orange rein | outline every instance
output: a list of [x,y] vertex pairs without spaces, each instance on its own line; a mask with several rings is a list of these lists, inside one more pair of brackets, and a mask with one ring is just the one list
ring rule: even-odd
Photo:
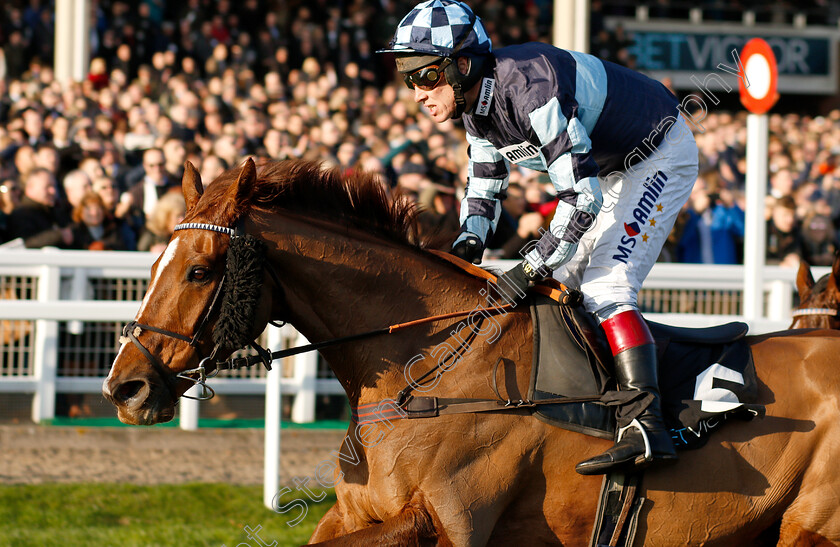
[[[403,329],[423,324],[451,318],[467,316],[476,310],[454,312],[427,317],[393,325],[371,331],[291,348],[270,353],[271,360],[316,350],[333,345],[362,339],[382,334],[390,334]],[[449,262],[472,276],[485,279],[493,283],[497,282],[497,276],[485,270],[447,253],[441,251],[429,250],[435,255]],[[550,279],[530,289],[538,293],[545,295],[561,304],[565,302],[568,289],[562,284],[552,279]],[[221,367],[233,369],[251,366],[265,360],[264,356],[258,355],[230,359],[217,365]],[[493,313],[515,307],[515,303],[511,303],[482,309]]]

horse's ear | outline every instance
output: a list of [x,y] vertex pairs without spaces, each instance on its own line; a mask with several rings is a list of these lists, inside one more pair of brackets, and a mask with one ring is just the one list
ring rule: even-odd
[[840,252],[835,254],[835,258],[832,266],[832,270],[828,285],[828,288],[832,290],[832,292],[837,292],[840,285]]
[[243,166],[234,184],[230,185],[226,193],[226,203],[235,203],[239,205],[245,205],[249,204],[253,193],[256,181],[256,168],[254,160],[249,156]]
[[800,301],[805,301],[815,283],[809,264],[803,260],[801,260],[796,279],[796,286],[800,296]]
[[204,189],[199,172],[190,161],[186,161],[185,164],[184,174],[182,180],[182,191],[186,204],[187,211],[191,211],[198,201],[203,193]]

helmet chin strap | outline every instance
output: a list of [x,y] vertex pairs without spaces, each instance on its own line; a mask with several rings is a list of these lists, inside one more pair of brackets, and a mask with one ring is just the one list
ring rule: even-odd
[[452,84],[456,106],[454,118],[456,119],[460,119],[464,112],[466,105],[465,97],[462,92],[461,83],[457,83],[453,85]]

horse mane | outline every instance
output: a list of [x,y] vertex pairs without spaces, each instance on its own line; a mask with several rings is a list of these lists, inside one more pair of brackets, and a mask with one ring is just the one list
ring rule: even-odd
[[[416,248],[425,248],[432,244],[420,239],[416,205],[399,195],[391,195],[372,173],[343,171],[339,168],[324,169],[320,162],[297,160],[260,160],[257,164],[257,181],[254,189],[253,204],[270,210],[281,209],[346,224]],[[229,186],[236,181],[241,168],[237,167],[224,172],[208,186],[195,212],[221,225],[228,226],[246,212],[247,204],[236,204],[232,207],[219,207]]]

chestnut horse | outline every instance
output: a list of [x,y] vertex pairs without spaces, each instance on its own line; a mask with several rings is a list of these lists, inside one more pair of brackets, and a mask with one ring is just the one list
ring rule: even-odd
[[813,328],[836,329],[840,328],[840,319],[838,315],[840,308],[840,254],[836,254],[831,271],[815,282],[809,264],[801,260],[796,279],[796,284],[800,299],[800,303],[793,313],[793,320],[790,329],[803,328]]
[[[195,368],[215,349],[205,325],[220,322],[214,302],[224,269],[233,226],[265,243],[267,266],[248,337],[256,337],[269,320],[287,320],[313,343],[415,319],[486,307],[486,283],[416,244],[411,206],[389,198],[378,182],[365,175],[346,175],[297,161],[256,164],[249,158],[242,168],[225,172],[203,192],[197,171],[188,162],[181,187],[189,209],[185,223],[152,268],[152,282],[130,331],[136,342],[123,344],[102,389],[126,424],[152,424],[172,419],[177,398],[193,383],[175,375]],[[587,545],[591,534],[601,478],[575,474],[574,463],[606,450],[612,443],[548,425],[522,412],[457,414],[425,419],[399,419],[363,428],[352,424],[340,449],[344,456],[326,473],[319,467],[319,482],[335,482],[337,502],[321,520],[310,541],[330,545]],[[759,381],[759,403],[766,406],[766,417],[749,422],[732,421],[716,432],[704,448],[683,453],[676,464],[647,469],[639,490],[645,501],[635,545],[826,545],[840,541],[840,375],[840,334],[828,330],[749,337]],[[436,397],[494,398],[490,369],[500,356],[517,365],[505,378],[504,391],[526,393],[532,356],[532,317],[523,306],[466,325],[457,319],[444,319],[321,350],[354,407],[395,398],[408,380],[432,369],[430,356],[443,347],[463,347],[462,358],[422,389]],[[222,234],[207,226],[224,227]]]

